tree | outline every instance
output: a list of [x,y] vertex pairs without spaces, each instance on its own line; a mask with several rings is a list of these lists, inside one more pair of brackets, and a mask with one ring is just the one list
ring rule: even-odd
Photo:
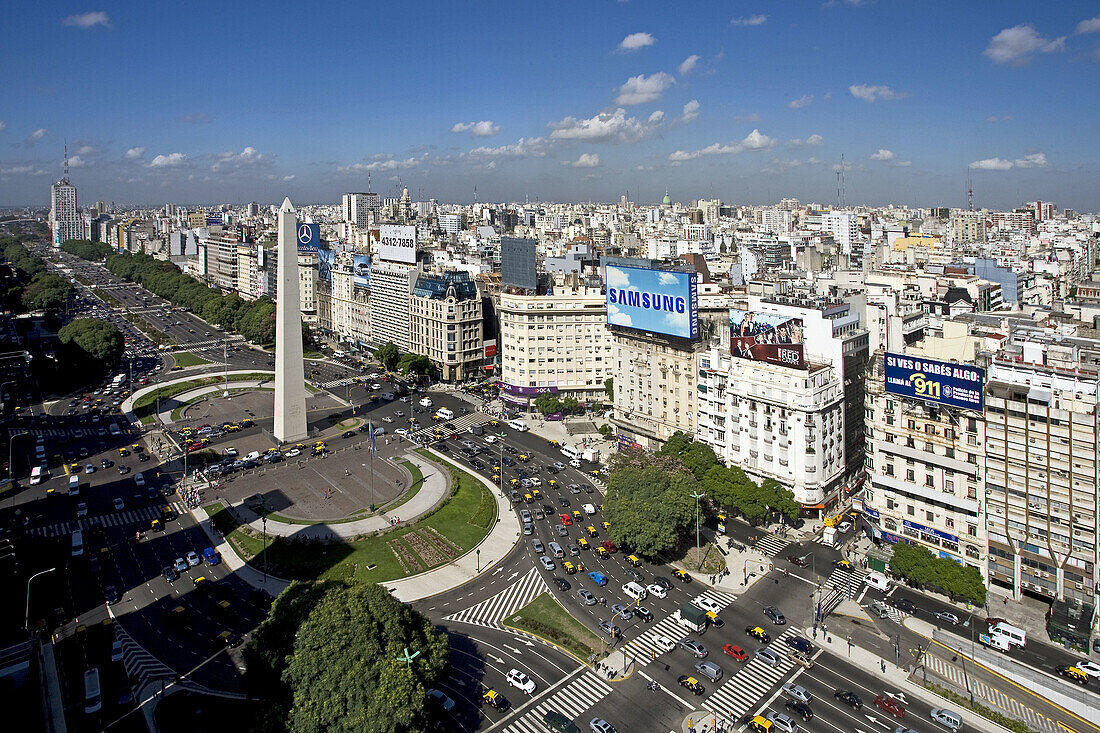
[[607,395],[609,401],[613,402],[614,398],[614,377],[608,377],[604,382],[605,391]]
[[31,310],[40,310],[55,314],[66,302],[73,289],[69,281],[55,274],[43,272],[34,276],[23,290],[22,301],[25,307]]
[[59,340],[63,346],[70,347],[70,355],[87,360],[101,368],[113,367],[117,363],[123,352],[124,346],[123,336],[115,326],[107,322],[95,319],[77,319],[64,326],[58,333]]
[[893,546],[893,553],[890,564],[891,571],[919,586],[928,586],[941,591],[954,598],[960,598],[981,605],[986,602],[987,591],[978,568],[962,565],[949,559],[938,557],[923,545],[899,543]]
[[536,398],[535,403],[535,407],[541,414],[546,415],[555,414],[561,412],[562,408],[561,400],[555,395],[547,394],[543,394]]
[[426,355],[406,353],[402,355],[397,364],[397,369],[404,374],[412,373],[422,376],[426,376],[431,372],[433,365],[431,361]]
[[[272,649],[258,649],[253,653],[274,671],[281,668],[281,680],[289,696],[286,728],[296,733],[319,733],[323,731],[374,731],[400,733],[425,729],[426,691],[442,674],[448,662],[447,636],[435,632],[431,620],[392,598],[386,590],[376,584],[348,586],[334,583],[316,599],[304,590],[297,591],[278,622],[279,636],[274,627],[254,644],[272,644]],[[410,665],[401,660],[406,649],[419,653]],[[293,638],[293,653],[280,656]],[[298,617],[302,622],[293,628]]]
[[61,250],[90,261],[102,261],[115,251],[108,245],[101,242],[93,242],[89,240],[68,240],[60,244]]
[[396,366],[400,356],[398,348],[392,341],[387,341],[380,346],[376,351],[374,355],[383,365],[388,370],[393,370]]
[[608,478],[608,486],[605,498],[605,515],[611,526],[610,534],[613,541],[628,545],[635,554],[652,558],[675,548],[695,520],[695,500],[689,496],[698,489],[698,483],[692,474],[681,465],[660,456],[650,456],[637,452],[627,459],[613,460],[613,468]]

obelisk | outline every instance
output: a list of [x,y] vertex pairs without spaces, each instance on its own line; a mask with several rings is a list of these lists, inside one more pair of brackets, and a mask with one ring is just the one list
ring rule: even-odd
[[286,197],[279,211],[278,220],[275,369],[274,436],[281,443],[295,442],[307,438],[307,427],[305,403],[304,368],[299,283],[297,240],[298,219],[290,200]]

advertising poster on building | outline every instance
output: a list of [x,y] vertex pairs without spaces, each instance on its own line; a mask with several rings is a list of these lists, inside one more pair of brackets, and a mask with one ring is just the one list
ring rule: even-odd
[[369,288],[370,284],[370,255],[353,254],[354,286],[356,287]]
[[320,233],[320,225],[313,223],[299,223],[296,230],[297,238],[297,247],[300,252],[308,252],[317,251],[320,247],[321,238]]
[[335,252],[330,249],[317,249],[318,259],[318,278],[322,280],[331,281],[331,274],[334,264]]
[[656,270],[608,264],[605,268],[606,282],[607,324],[631,328],[650,333],[655,333],[695,340],[699,336],[697,278],[695,273]]
[[731,354],[735,357],[802,369],[806,368],[804,353],[804,325],[802,319],[781,315],[731,309],[730,314],[731,338]]
[[380,228],[380,237],[376,253],[381,259],[399,263],[412,264],[416,262],[416,238],[415,227],[410,225],[400,225],[382,224]]
[[885,390],[892,394],[958,408],[983,411],[984,369],[967,364],[952,363],[901,354],[885,352]]

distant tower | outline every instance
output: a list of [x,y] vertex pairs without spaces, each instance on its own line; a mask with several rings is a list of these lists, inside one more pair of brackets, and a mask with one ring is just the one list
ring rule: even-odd
[[303,354],[297,247],[297,215],[290,201],[286,197],[278,214],[278,236],[276,311],[276,341],[274,419],[274,437],[282,443],[296,442],[307,437]]
[[51,186],[51,208],[49,219],[55,246],[70,239],[83,239],[85,234],[77,203],[77,190],[71,183],[69,177],[69,166],[66,142],[64,150],[64,170],[63,177]]
[[662,205],[667,206],[672,206],[672,201],[669,192],[669,190],[666,186],[666,190],[662,201]]
[[967,191],[968,211],[974,211],[973,202],[973,192],[970,168],[968,166],[967,173]]

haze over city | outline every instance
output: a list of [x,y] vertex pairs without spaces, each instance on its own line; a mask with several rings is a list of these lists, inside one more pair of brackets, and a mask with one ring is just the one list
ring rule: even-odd
[[68,141],[72,179],[93,198],[137,205],[178,202],[337,201],[343,191],[365,189],[368,173],[375,190],[390,194],[399,183],[417,197],[460,202],[479,200],[614,200],[659,201],[666,186],[678,197],[713,196],[750,203],[772,203],[787,195],[830,204],[838,197],[834,171],[844,155],[848,203],[965,206],[969,167],[977,206],[1010,207],[1041,196],[1086,212],[1097,209],[1096,82],[1100,53],[1100,18],[1093,3],[1070,2],[1041,7],[1022,2],[913,4],[888,2],[698,3],[673,10],[668,3],[633,0],[474,7],[442,2],[367,5],[323,3],[306,11],[252,2],[161,6],[128,1],[88,7],[22,3],[7,12],[12,33],[0,53],[8,84],[0,115],[0,206],[43,205]]

